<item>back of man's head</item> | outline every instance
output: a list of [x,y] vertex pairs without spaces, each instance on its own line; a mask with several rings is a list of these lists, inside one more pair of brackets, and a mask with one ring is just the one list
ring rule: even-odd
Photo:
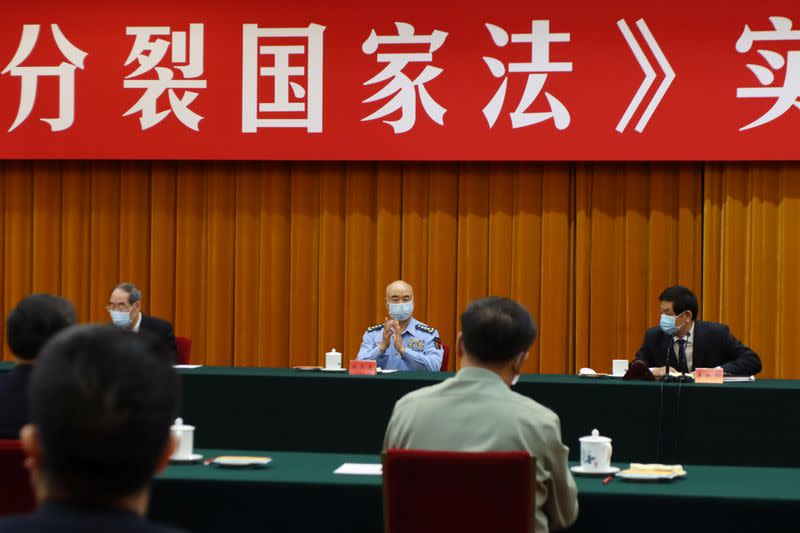
[[23,298],[9,314],[7,318],[7,337],[9,346],[16,357],[26,360],[35,359],[44,345],[54,334],[76,322],[76,317],[72,304],[67,300],[58,296],[47,294],[34,294]]
[[527,309],[516,301],[503,297],[491,296],[471,302],[465,311],[461,314],[462,334],[464,350],[473,357],[484,363],[490,364],[506,362],[527,351],[537,336],[536,326]]
[[152,477],[168,445],[170,427],[179,407],[179,381],[167,355],[148,338],[107,325],[74,326],[55,336],[43,349],[32,376],[30,388],[31,416],[41,447],[41,470],[47,489],[74,502],[109,503],[144,489]]

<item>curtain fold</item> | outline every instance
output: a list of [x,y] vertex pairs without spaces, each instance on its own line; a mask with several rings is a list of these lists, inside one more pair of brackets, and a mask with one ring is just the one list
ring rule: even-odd
[[[3,317],[26,293],[57,292],[73,301],[81,321],[107,321],[105,306],[109,290],[121,279],[137,284],[144,292],[144,310],[173,322],[177,334],[193,339],[192,362],[203,364],[280,367],[323,363],[325,352],[334,347],[350,359],[356,356],[364,329],[385,318],[384,287],[400,277],[415,285],[417,318],[435,327],[454,355],[459,315],[470,300],[490,294],[509,296],[529,307],[541,330],[524,368],[526,372],[570,373],[585,365],[609,372],[612,358],[633,358],[647,327],[658,324],[658,293],[675,282],[690,286],[700,298],[700,318],[728,323],[735,335],[762,355],[765,377],[800,378],[800,341],[796,332],[800,258],[797,233],[800,228],[800,163],[672,163],[402,162],[300,163],[264,162],[8,162],[0,162],[0,259]],[[453,356],[448,368],[459,368]]]

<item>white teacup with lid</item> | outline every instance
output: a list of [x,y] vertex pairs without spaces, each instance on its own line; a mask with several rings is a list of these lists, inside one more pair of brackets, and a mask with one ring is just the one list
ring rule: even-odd
[[170,458],[174,460],[187,460],[193,458],[193,436],[195,427],[190,425],[185,425],[182,418],[177,418],[171,428],[171,430],[176,439],[177,443],[175,450]]
[[579,438],[580,444],[580,452],[581,468],[586,472],[603,472],[609,470],[611,462],[612,448],[610,437],[600,436],[598,429],[593,429],[591,436],[586,436]]
[[338,352],[333,347],[330,351],[326,353],[326,360],[325,369],[342,369],[342,353]]

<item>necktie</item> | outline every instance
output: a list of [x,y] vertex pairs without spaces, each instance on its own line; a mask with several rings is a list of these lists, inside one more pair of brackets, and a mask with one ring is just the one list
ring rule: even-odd
[[685,347],[686,341],[685,339],[678,339],[677,341],[679,349],[679,370],[683,372],[689,372],[687,363]]

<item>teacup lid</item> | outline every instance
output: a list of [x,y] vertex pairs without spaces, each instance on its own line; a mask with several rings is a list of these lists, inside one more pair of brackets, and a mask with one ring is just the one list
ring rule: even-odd
[[330,350],[332,351],[327,352],[326,355],[334,355],[338,354],[341,355],[341,353],[336,351],[335,347]]
[[188,425],[184,425],[183,420],[183,419],[179,417],[175,421],[171,428],[172,430],[179,431],[183,431],[194,430],[195,428],[194,426]]
[[611,442],[611,438],[599,435],[599,431],[593,428],[591,436],[586,436],[578,438],[580,442]]

